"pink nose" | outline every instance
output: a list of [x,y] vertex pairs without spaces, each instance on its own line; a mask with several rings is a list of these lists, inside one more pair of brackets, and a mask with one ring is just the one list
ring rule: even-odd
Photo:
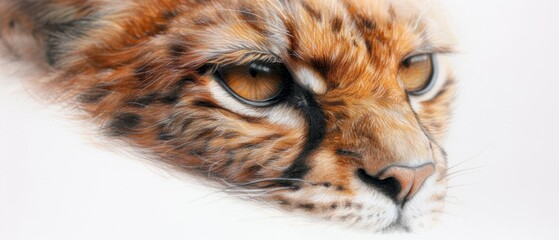
[[414,197],[428,177],[429,177],[435,173],[435,168],[434,164],[430,163],[416,167],[400,166],[391,166],[381,171],[375,176],[371,176],[363,169],[358,170],[358,177],[366,183],[378,189],[392,198],[399,204],[402,204]]

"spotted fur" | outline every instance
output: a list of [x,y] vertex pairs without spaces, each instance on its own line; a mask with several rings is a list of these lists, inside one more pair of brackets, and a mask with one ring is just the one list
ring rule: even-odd
[[[14,59],[31,62],[44,73],[42,79],[32,80],[50,100],[74,106],[83,117],[96,124],[102,134],[133,147],[149,158],[175,168],[225,185],[229,190],[250,195],[286,209],[377,231],[395,228],[411,229],[431,224],[443,209],[446,190],[446,156],[440,145],[447,127],[454,82],[445,57],[453,45],[443,26],[434,13],[437,9],[427,0],[222,0],[132,0],[114,1],[92,0],[4,0],[0,5],[0,37],[3,46]],[[218,66],[251,62],[256,60],[285,63],[297,82],[297,87],[286,101],[268,108],[251,107],[235,100],[216,83],[213,73]],[[380,190],[363,183],[356,174],[360,168],[375,174],[388,165],[417,165],[426,162],[433,162],[437,172],[427,179],[418,193],[404,204],[397,204]],[[415,52],[438,53],[443,73],[434,92],[420,98],[408,95],[397,78],[398,67],[403,58]]]

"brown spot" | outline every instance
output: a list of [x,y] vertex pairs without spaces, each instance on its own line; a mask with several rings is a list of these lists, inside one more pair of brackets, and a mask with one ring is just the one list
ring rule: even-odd
[[332,31],[335,33],[339,33],[343,24],[343,23],[342,19],[338,17],[334,17],[331,21]]
[[251,166],[246,170],[248,175],[251,176],[253,176],[257,174],[262,168],[262,166],[258,165],[255,165]]
[[97,103],[101,101],[113,91],[110,90],[110,86],[109,86],[105,84],[97,84],[97,85],[93,87],[88,90],[83,94],[78,97],[78,101],[82,103],[89,104]]
[[302,1],[302,5],[303,7],[310,16],[317,21],[321,21],[322,19],[322,14],[318,11],[317,11],[311,7],[311,6],[307,4],[309,3],[303,2]]
[[154,103],[155,103],[159,95],[159,93],[158,92],[154,92],[147,95],[137,98],[130,100],[127,102],[129,106],[140,108],[145,108]]
[[118,136],[124,135],[132,133],[136,131],[142,120],[141,116],[137,114],[131,113],[118,113],[113,119],[110,123],[109,122],[108,128],[111,134],[111,135]]
[[186,50],[186,48],[184,44],[178,43],[171,43],[169,47],[169,51],[171,55],[172,56],[176,58],[181,56],[185,54]]
[[223,134],[222,137],[224,139],[233,139],[238,137],[240,135],[236,132],[227,132]]
[[307,211],[311,211],[315,209],[315,205],[311,203],[303,203],[301,204],[300,204],[296,207]]
[[178,12],[176,11],[165,11],[163,14],[163,19],[165,20],[169,20],[175,18],[178,14]]
[[239,8],[240,18],[253,29],[257,32],[261,33],[265,33],[267,32],[265,28],[262,23],[262,22],[266,20],[262,19],[259,19],[257,15],[254,12],[254,11],[246,7],[243,7]]
[[332,101],[323,101],[322,104],[325,105],[332,106],[332,107],[336,106],[337,107],[341,107],[346,106],[346,102],[343,100],[336,100]]
[[370,53],[368,54],[372,53],[373,49],[373,47],[371,41],[369,39],[365,39],[364,41],[367,51],[367,53]]

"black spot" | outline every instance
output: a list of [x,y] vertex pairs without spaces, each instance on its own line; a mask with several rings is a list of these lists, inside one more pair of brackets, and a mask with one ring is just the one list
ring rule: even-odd
[[9,28],[13,29],[14,27],[15,29],[16,24],[15,20],[11,20],[9,23]]
[[154,30],[150,32],[149,32],[145,35],[155,35],[165,31],[168,29],[168,25],[163,23],[157,23],[155,24],[154,25]]
[[197,69],[197,73],[200,75],[204,75],[208,73],[212,68],[213,66],[210,64],[206,64],[202,66]]
[[133,133],[138,129],[136,128],[140,125],[142,118],[138,114],[130,113],[120,113],[115,116],[108,126],[109,129],[111,134],[115,136],[119,136]]
[[190,118],[186,118],[188,119],[183,120],[181,128],[181,133],[184,133],[192,123],[193,121],[194,120]]
[[342,186],[337,186],[336,189],[338,191],[343,191],[346,189]]
[[326,61],[328,60],[315,59],[311,59],[310,62],[311,66],[320,73],[323,78],[326,79],[328,78],[328,75],[330,71],[330,64]]
[[84,17],[86,18],[76,19],[65,22],[49,23],[44,25],[44,30],[47,34],[45,43],[46,53],[47,60],[50,65],[55,65],[60,59],[62,55],[69,51],[69,47],[65,43],[76,39],[84,35],[93,25],[92,23],[95,19],[88,17]]
[[176,119],[175,117],[170,117],[167,119],[162,123],[158,125],[159,132],[157,135],[157,140],[166,141],[167,141],[177,138],[175,137],[177,136],[172,133],[171,132]]
[[258,173],[262,168],[262,166],[258,165],[252,165],[254,166],[250,166],[247,170],[247,173],[250,175],[254,175]]
[[192,105],[196,107],[211,108],[221,108],[221,107],[214,103],[209,101],[203,100],[197,100],[193,102]]
[[163,19],[168,20],[169,20],[176,17],[178,14],[178,12],[174,11],[165,11],[163,14]]
[[174,85],[170,91],[160,97],[159,100],[162,104],[168,104],[166,105],[176,104],[181,98],[184,86],[188,83],[190,83],[194,82],[193,78],[191,76],[187,76],[185,77],[184,77]]
[[87,91],[83,94],[78,97],[78,101],[82,103],[89,104],[98,103],[111,93],[111,90],[110,90],[108,85],[102,84],[98,84]]
[[322,186],[328,188],[332,186],[333,185],[329,182],[326,182],[322,184]]
[[149,66],[145,65],[141,65],[141,66],[135,69],[134,70],[133,74],[136,79],[141,82],[145,82],[145,81],[149,80],[151,68]]
[[301,203],[303,204],[299,204],[297,207],[301,209],[308,210],[306,211],[310,211],[314,210],[315,206],[314,204],[310,203]]
[[174,90],[162,96],[159,100],[162,104],[171,105],[176,104],[180,98],[180,91],[176,90]]
[[333,204],[329,207],[332,209],[337,209],[338,208],[338,204],[336,203]]
[[202,131],[197,134],[197,135],[192,138],[193,139],[202,139],[206,137],[210,137],[216,134],[214,130],[215,129],[203,129]]
[[174,42],[176,43],[171,43],[169,47],[169,51],[171,55],[172,56],[176,58],[177,58],[185,54],[186,50],[186,48],[184,44],[178,43]]
[[155,103],[159,96],[159,94],[158,92],[154,92],[147,95],[128,101],[128,105],[134,107],[143,108],[147,107],[152,104]]
[[235,154],[234,150],[229,150],[229,152],[228,150],[226,154],[227,156],[227,162],[226,160],[225,165],[226,167],[232,165],[234,163],[235,159]]
[[175,138],[175,135],[172,134],[168,132],[163,131],[165,132],[160,132],[157,137],[157,139],[163,141],[167,141],[171,140]]

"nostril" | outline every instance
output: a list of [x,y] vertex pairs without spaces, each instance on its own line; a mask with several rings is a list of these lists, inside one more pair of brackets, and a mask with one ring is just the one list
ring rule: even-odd
[[385,179],[381,179],[370,175],[364,169],[360,169],[357,171],[357,175],[361,181],[377,189],[381,192],[395,201],[398,202],[398,194],[402,191],[402,187],[399,181],[394,177],[389,177]]
[[359,169],[357,172],[358,177],[367,184],[374,187],[391,198],[397,203],[403,205],[408,200],[414,197],[414,196],[419,190],[427,179],[435,173],[435,164],[429,163],[417,167],[399,166],[391,166],[383,170],[376,176],[369,175],[365,169]]

